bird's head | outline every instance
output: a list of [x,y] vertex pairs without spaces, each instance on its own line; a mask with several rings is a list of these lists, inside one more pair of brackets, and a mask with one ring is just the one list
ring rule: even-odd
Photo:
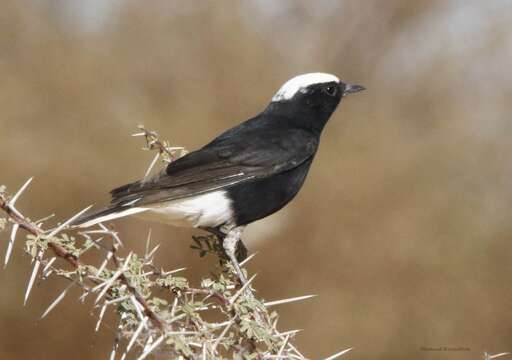
[[295,77],[287,81],[277,92],[273,97],[266,111],[278,113],[302,122],[304,126],[313,128],[321,131],[321,130],[331,115],[335,110],[342,98],[349,94],[358,92],[365,89],[363,86],[346,84],[334,75],[323,73],[307,73]]

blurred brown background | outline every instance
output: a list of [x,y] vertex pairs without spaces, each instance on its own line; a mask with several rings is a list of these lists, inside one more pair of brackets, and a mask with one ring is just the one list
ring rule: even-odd
[[[367,87],[367,91],[344,101],[325,130],[321,147],[307,181],[299,196],[283,211],[250,227],[246,236],[250,250],[259,252],[249,269],[260,274],[255,284],[261,295],[268,300],[313,293],[320,296],[310,301],[279,307],[282,329],[301,328],[296,344],[314,360],[348,347],[356,347],[347,359],[481,359],[483,352],[512,351],[512,241],[512,180],[510,103],[512,99],[512,1],[354,1],[119,1],[18,1],[2,0],[0,12],[0,181],[13,191],[32,175],[36,180],[19,203],[19,208],[34,219],[55,212],[60,221],[91,203],[104,203],[109,189],[142,176],[152,155],[139,150],[141,139],[131,138],[137,124],[144,124],[175,144],[194,149],[229,127],[261,111],[280,85],[293,75],[322,70]],[[65,284],[57,281],[38,286],[25,309],[21,302],[31,268],[18,243],[12,264],[0,273],[0,359],[102,359],[108,356],[114,334],[109,328],[93,334],[95,318],[89,305],[79,305],[72,295],[44,321],[36,320]],[[128,248],[140,250],[149,225],[162,246],[158,260],[165,267],[188,267],[186,275],[196,280],[212,266],[189,249],[191,230],[168,227],[127,219],[116,222]],[[465,351],[424,351],[442,346],[469,349]],[[7,234],[3,232],[1,249],[5,249]]]

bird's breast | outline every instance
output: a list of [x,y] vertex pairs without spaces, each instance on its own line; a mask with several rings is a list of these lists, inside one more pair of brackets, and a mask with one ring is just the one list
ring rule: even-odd
[[232,202],[233,211],[236,225],[245,225],[270,215],[277,211],[283,207],[294,198],[302,186],[308,172],[312,159],[311,159],[290,170],[264,178],[238,184],[228,188],[228,195]]

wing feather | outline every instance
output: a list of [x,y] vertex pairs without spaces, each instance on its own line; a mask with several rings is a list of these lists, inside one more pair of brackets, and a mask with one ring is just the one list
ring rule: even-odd
[[243,137],[254,140],[249,143],[243,143],[239,141],[215,141],[196,151],[190,153],[170,164],[165,170],[146,180],[142,180],[111,190],[112,204],[125,204],[138,198],[137,206],[161,202],[196,195],[207,192],[228,187],[239,183],[269,176],[294,168],[313,156],[317,148],[317,140],[305,131],[294,129],[284,131],[265,132],[264,137],[257,133]]

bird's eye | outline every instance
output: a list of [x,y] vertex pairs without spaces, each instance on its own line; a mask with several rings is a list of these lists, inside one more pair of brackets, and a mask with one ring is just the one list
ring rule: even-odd
[[325,93],[330,96],[335,96],[337,92],[337,88],[335,86],[329,85],[331,86],[327,86],[322,89],[324,93]]

